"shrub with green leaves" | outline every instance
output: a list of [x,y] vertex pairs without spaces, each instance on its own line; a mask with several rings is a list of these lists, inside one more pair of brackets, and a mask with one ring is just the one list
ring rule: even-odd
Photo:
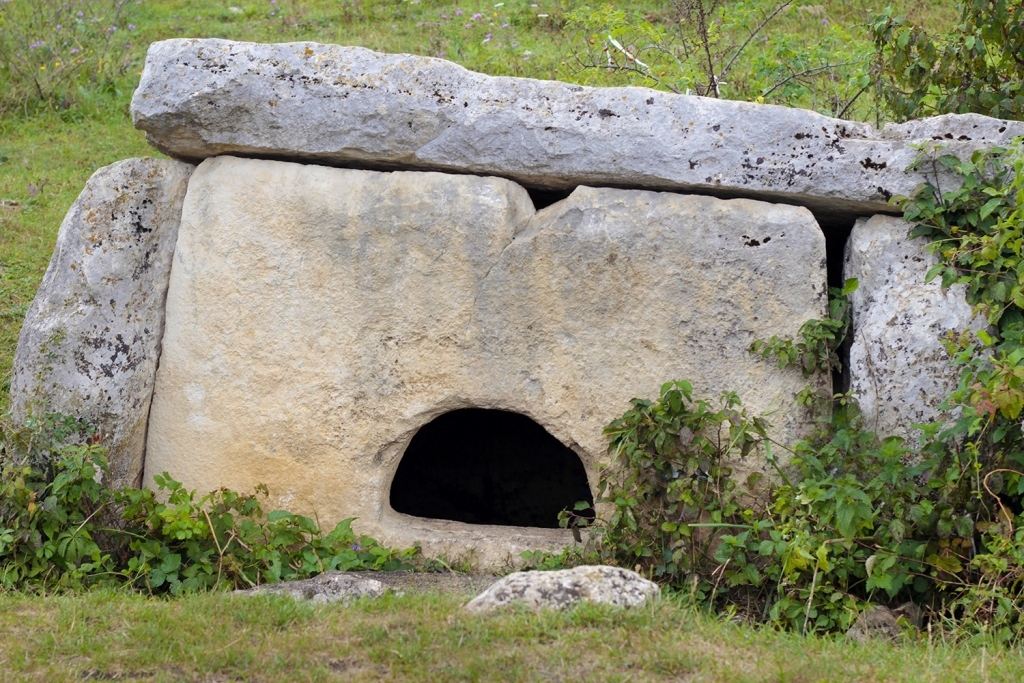
[[765,359],[772,358],[777,360],[779,368],[799,366],[805,378],[819,372],[842,371],[842,364],[837,351],[845,339],[850,326],[850,306],[849,295],[856,291],[858,284],[857,278],[847,279],[842,288],[829,288],[829,316],[824,319],[812,319],[805,322],[798,331],[799,339],[783,338],[774,335],[768,340],[755,340],[750,347],[750,352]]
[[136,28],[130,22],[135,3],[125,0],[0,0],[0,81],[6,84],[0,91],[0,112],[16,106],[27,109],[39,104],[66,107],[82,86],[103,86],[130,69],[131,34]]
[[764,420],[748,417],[736,394],[724,393],[718,402],[694,399],[692,386],[687,380],[665,383],[657,400],[634,399],[630,410],[606,427],[614,462],[601,473],[597,503],[611,509],[610,516],[600,522],[601,550],[611,560],[676,586],[696,581],[694,589],[702,595],[711,591],[710,578],[713,547],[721,530],[750,524],[757,514],[741,505],[757,487],[761,476],[755,472],[745,481],[746,492],[740,490],[732,476],[732,463],[758,451],[770,458],[772,452]]
[[947,113],[979,113],[999,118],[1024,119],[1024,8],[1018,0],[958,0],[960,20],[950,31],[941,35],[933,35],[899,15],[890,7],[870,20],[870,25],[876,48],[875,80],[880,97],[891,114],[901,120]]
[[349,518],[326,533],[314,519],[284,511],[264,512],[261,499],[269,493],[262,485],[250,496],[222,489],[200,497],[166,475],[154,477],[159,490],[139,489],[111,490],[100,483],[107,466],[103,447],[88,438],[80,443],[67,439],[86,428],[67,416],[50,415],[21,427],[0,423],[0,586],[11,589],[80,588],[97,584],[128,584],[152,593],[252,587],[265,582],[305,578],[330,570],[375,569],[408,569],[417,549],[393,550],[354,532]]

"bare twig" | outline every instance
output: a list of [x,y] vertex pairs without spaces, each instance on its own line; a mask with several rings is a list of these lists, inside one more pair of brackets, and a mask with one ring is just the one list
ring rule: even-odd
[[204,508],[203,513],[208,523],[211,533],[219,554],[217,583],[220,584],[224,552],[220,544],[215,530],[212,524],[212,520],[206,510]]
[[1014,530],[1013,521],[1013,517],[998,495],[993,492],[988,483],[989,478],[994,474],[1003,472],[1012,473],[1024,476],[1024,474],[1012,469],[1003,468],[993,470],[986,475],[982,483],[986,490],[996,501],[1006,519],[1009,529],[1009,534],[1012,535]]
[[816,581],[819,569],[818,564],[816,562],[812,579],[812,583],[805,613],[805,618],[802,630],[802,635],[806,636],[810,613],[816,586]]
[[871,83],[870,85],[865,86],[854,95],[847,103],[843,108],[836,116],[836,118],[843,118],[846,113],[849,109],[859,97],[871,87]]
[[762,97],[766,97],[780,87],[793,80],[806,76],[810,76],[844,66],[864,63],[860,61],[852,61],[850,62],[844,62],[836,64],[828,64],[823,66],[810,68],[793,74],[782,80],[776,83],[770,88],[761,94]]
[[736,60],[748,45],[772,19],[791,4],[793,0],[786,0],[780,5],[758,25],[736,51],[720,75],[723,78],[727,76]]

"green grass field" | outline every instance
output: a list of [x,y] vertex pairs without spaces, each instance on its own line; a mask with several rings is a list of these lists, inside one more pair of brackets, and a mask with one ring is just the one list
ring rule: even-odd
[[[271,599],[244,600],[216,594],[167,601],[128,594],[94,593],[76,596],[0,596],[0,680],[291,681],[354,680],[837,681],[1018,681],[1024,679],[1024,664],[1019,653],[968,644],[951,645],[926,633],[916,642],[859,646],[834,638],[809,638],[740,626],[691,611],[669,601],[631,614],[591,608],[559,614],[471,617],[461,614],[459,599],[433,596],[391,597],[350,607],[318,607]],[[162,0],[132,6],[131,67],[105,89],[81,89],[62,107],[12,109],[0,121],[0,412],[6,409],[11,363],[21,323],[50,258],[60,221],[89,176],[99,167],[131,156],[158,155],[132,127],[126,108],[148,43],[163,38],[193,36],[269,41],[311,40],[444,57],[481,72],[602,84],[626,84],[624,77],[597,71],[579,71],[571,55],[585,46],[561,28],[565,13],[586,3],[567,0],[485,2],[288,0],[230,1]],[[779,38],[809,45],[824,40],[830,25],[841,25],[853,41],[868,41],[858,23],[883,0],[821,0],[782,16],[776,27]],[[954,19],[948,0],[892,0],[912,18],[931,27],[945,26]],[[667,2],[643,0],[631,4],[656,22],[668,19]]]
[[54,598],[0,597],[0,678],[6,681],[257,681],[261,682],[330,681],[686,681],[695,682],[764,681],[821,682],[846,681],[1021,681],[1024,669],[1019,653],[966,646],[951,646],[925,634],[917,642],[852,644],[841,638],[813,638],[745,627],[697,614],[668,600],[630,613],[596,607],[535,615],[523,612],[471,617],[461,612],[461,599],[434,595],[390,596],[349,606],[319,606],[282,599],[203,595],[167,601],[136,596],[97,593]]

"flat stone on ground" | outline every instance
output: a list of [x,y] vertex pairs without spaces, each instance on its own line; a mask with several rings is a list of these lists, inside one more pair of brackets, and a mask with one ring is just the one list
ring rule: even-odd
[[383,571],[353,571],[349,572],[329,571],[310,579],[267,584],[253,589],[234,591],[241,595],[282,594],[301,600],[310,600],[316,603],[347,602],[360,598],[377,598],[389,591],[399,595],[410,593],[434,593],[444,595],[473,595],[486,589],[499,579],[491,575],[449,572]]

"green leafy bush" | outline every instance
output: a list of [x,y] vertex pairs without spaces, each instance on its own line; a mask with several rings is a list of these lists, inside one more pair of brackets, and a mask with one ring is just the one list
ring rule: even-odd
[[829,288],[829,318],[808,320],[802,325],[799,333],[799,340],[773,336],[767,340],[755,340],[750,347],[750,352],[763,358],[775,358],[781,369],[792,365],[799,366],[805,378],[819,372],[842,371],[842,364],[837,351],[844,341],[850,325],[850,307],[849,296],[858,288],[858,280],[850,278],[846,281],[843,288]]
[[268,493],[264,486],[248,496],[224,489],[199,497],[165,474],[156,478],[158,492],[145,489],[112,490],[99,483],[107,465],[103,448],[88,437],[76,446],[74,436],[89,431],[71,417],[49,415],[20,428],[4,424],[0,460],[0,586],[11,589],[79,588],[96,584],[128,584],[153,593],[248,587],[267,582],[304,578],[331,570],[374,569],[408,569],[417,549],[398,551],[383,547],[372,538],[355,534],[348,518],[326,534],[315,520],[285,511],[264,512],[260,498]]
[[712,573],[712,551],[722,530],[753,523],[757,514],[740,503],[757,489],[762,476],[753,472],[744,483],[745,491],[737,486],[730,463],[759,451],[771,459],[772,451],[764,420],[748,417],[736,394],[724,393],[718,403],[693,399],[691,384],[685,380],[665,383],[657,400],[633,399],[632,408],[606,428],[615,462],[601,473],[597,502],[613,509],[608,518],[600,521],[601,551],[610,560],[678,586],[694,580],[694,589],[704,596],[712,589],[705,578]]
[[1024,6],[1013,0],[958,0],[959,22],[947,33],[935,36],[896,14],[892,7],[872,18],[870,24],[876,47],[875,79],[881,99],[898,121],[943,113],[979,113],[999,118],[1024,119]]

